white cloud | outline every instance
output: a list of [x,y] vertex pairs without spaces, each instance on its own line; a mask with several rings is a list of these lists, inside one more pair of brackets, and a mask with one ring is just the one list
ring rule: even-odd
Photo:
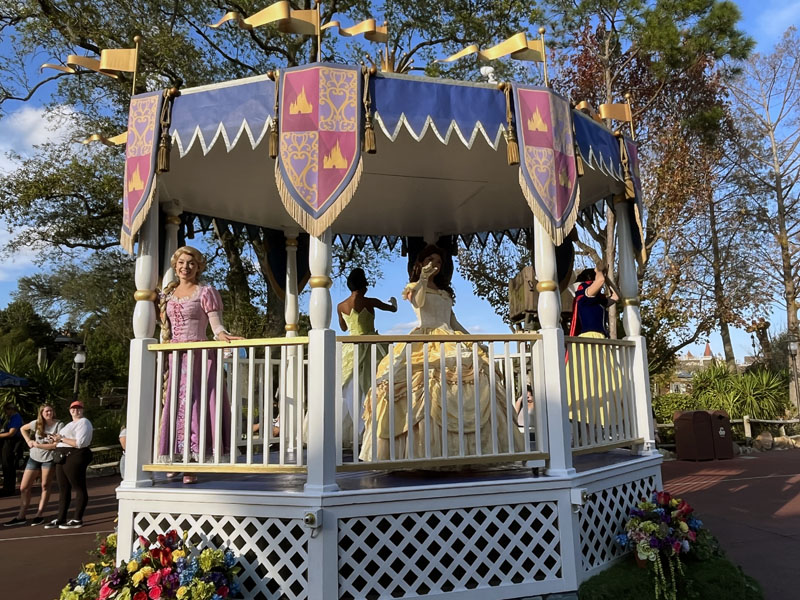
[[744,18],[740,26],[749,21],[747,13],[756,12],[755,20],[755,30],[750,32],[756,39],[759,46],[758,51],[762,53],[768,53],[772,52],[774,44],[778,42],[789,26],[800,22],[800,0],[773,0],[766,5],[750,2],[745,6],[741,6]]
[[[0,258],[0,282],[16,281],[20,277],[24,275],[29,275],[35,268],[34,260],[37,256],[36,252],[29,248],[25,248],[9,256]],[[0,248],[4,247],[10,240],[12,236],[8,226],[4,221],[0,220]]]
[[72,111],[69,107],[62,107],[59,111],[47,113],[44,108],[26,105],[0,119],[0,175],[12,171],[16,166],[5,154],[11,150],[24,156],[29,155],[35,146],[49,141],[53,142],[62,141],[69,138],[72,132],[69,117]]
[[407,334],[412,330],[418,326],[418,321],[414,321],[393,323],[390,329],[382,331],[381,334],[389,336],[392,335],[403,335]]

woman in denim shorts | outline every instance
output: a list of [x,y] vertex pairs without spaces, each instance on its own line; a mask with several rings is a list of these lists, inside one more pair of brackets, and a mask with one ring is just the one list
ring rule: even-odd
[[57,445],[52,437],[62,429],[63,423],[55,418],[54,408],[48,404],[44,404],[39,408],[36,420],[22,426],[21,433],[29,448],[29,457],[23,476],[20,489],[20,508],[17,516],[4,524],[6,526],[22,525],[26,523],[26,513],[31,501],[32,486],[40,479],[42,490],[37,513],[29,524],[33,526],[42,524],[44,520],[43,514],[49,500],[54,470],[53,451]]

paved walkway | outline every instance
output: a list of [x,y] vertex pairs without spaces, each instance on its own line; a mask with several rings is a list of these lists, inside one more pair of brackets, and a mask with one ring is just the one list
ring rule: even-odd
[[[702,462],[671,461],[663,464],[663,477],[665,489],[686,499],[711,531],[720,539],[729,557],[763,585],[766,600],[779,600],[795,597],[800,586],[800,449],[757,454],[726,461]],[[89,479],[91,500],[81,530],[45,530],[41,527],[0,527],[0,581],[5,582],[2,597],[17,600],[55,600],[65,583],[79,572],[82,563],[87,562],[89,552],[97,547],[96,535],[113,531],[117,507],[115,491],[120,479],[116,476]],[[16,515],[18,498],[0,498],[0,524]],[[53,518],[57,502],[55,494],[47,516]],[[13,594],[7,595],[9,584],[13,586]]]

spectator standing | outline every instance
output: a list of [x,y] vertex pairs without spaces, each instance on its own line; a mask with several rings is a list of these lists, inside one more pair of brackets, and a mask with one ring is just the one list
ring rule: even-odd
[[[75,400],[70,406],[72,421],[53,437],[57,444],[55,452],[56,474],[59,486],[59,510],[57,518],[46,524],[44,528],[76,529],[83,526],[83,516],[89,499],[86,481],[86,471],[92,459],[91,443],[93,434],[92,424],[84,415],[84,404]],[[73,519],[67,520],[73,488],[75,492],[75,511]]]
[[24,421],[13,403],[7,403],[4,407],[5,422],[0,432],[0,455],[2,459],[3,486],[0,497],[14,496],[15,492],[17,467],[23,452],[23,439],[20,432]]
[[53,456],[56,445],[53,436],[59,432],[64,426],[62,422],[56,419],[54,408],[48,404],[44,404],[38,410],[37,419],[22,426],[21,433],[29,449],[29,457],[24,471],[20,489],[21,494],[20,508],[17,516],[4,524],[4,526],[23,525],[26,521],[26,514],[31,500],[32,488],[37,479],[41,479],[41,494],[37,514],[31,522],[31,526],[40,525],[45,521],[43,515],[49,500],[51,490],[50,486],[54,472],[53,467]]

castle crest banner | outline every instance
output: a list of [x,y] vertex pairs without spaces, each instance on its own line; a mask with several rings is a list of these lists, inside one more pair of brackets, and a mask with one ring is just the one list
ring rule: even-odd
[[290,215],[307,231],[313,235],[319,235],[327,229],[350,201],[359,183],[362,169],[361,154],[362,116],[362,77],[360,67],[317,64],[287,70],[281,73],[279,96],[279,147],[276,180],[283,203]]

